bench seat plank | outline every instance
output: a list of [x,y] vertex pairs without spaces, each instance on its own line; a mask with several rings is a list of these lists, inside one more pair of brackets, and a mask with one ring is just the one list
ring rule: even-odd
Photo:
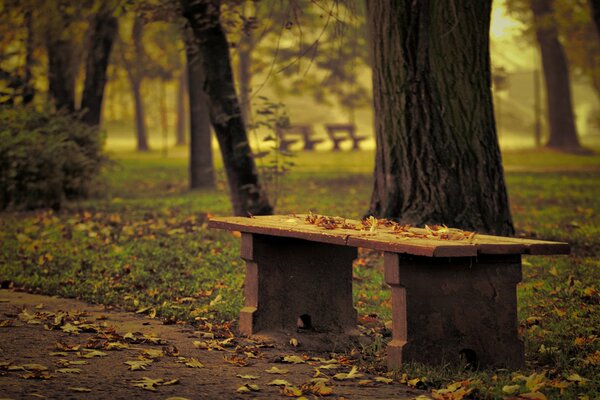
[[[473,239],[451,240],[434,238],[408,237],[402,236],[393,232],[392,228],[379,226],[374,232],[342,228],[328,229],[305,222],[306,215],[235,217],[213,217],[209,222],[210,227],[243,232],[288,237],[325,243],[368,248],[376,250],[421,256],[436,257],[472,257],[481,254],[497,255],[522,254],[540,255],[569,254],[569,244],[560,242],[552,242],[528,239],[501,237],[480,234],[476,234]],[[410,232],[420,235],[424,235],[428,232],[422,228],[410,228]],[[360,221],[345,219],[346,224],[360,226]]]

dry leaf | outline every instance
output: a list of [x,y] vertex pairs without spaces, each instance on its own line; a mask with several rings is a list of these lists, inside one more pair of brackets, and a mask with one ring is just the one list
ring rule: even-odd
[[69,390],[82,393],[88,393],[92,391],[92,389],[81,387],[68,387]]
[[287,374],[289,371],[286,369],[281,369],[275,366],[274,366],[269,369],[264,371],[271,374]]
[[185,363],[185,365],[191,368],[203,368],[204,366],[205,365],[195,358],[192,358]]
[[341,380],[349,380],[359,378],[364,376],[364,375],[360,373],[359,374],[356,366],[353,366],[350,372],[346,374],[347,373],[339,373],[334,375],[332,379]]
[[56,372],[68,374],[78,374],[82,372],[82,370],[78,368],[60,368],[62,369],[57,369]]
[[259,378],[258,376],[250,375],[244,375],[238,374],[236,376],[242,379],[244,379],[255,380]]
[[133,371],[140,370],[145,370],[148,365],[152,364],[152,360],[134,360],[130,361],[126,361],[123,363],[129,365],[129,370]]
[[291,363],[295,364],[304,363],[305,361],[304,359],[298,356],[284,356],[282,361],[286,363]]

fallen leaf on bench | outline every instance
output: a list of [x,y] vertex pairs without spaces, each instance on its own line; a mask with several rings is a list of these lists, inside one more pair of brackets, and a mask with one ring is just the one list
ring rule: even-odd
[[289,371],[286,369],[280,369],[274,366],[273,367],[267,370],[264,371],[271,374],[287,374]]

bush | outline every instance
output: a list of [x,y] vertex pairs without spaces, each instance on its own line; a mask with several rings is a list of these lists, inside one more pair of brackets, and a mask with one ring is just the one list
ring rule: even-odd
[[74,115],[63,112],[52,113],[45,111],[41,112],[30,108],[14,108],[0,107],[0,210],[19,210],[51,207],[58,210],[67,199],[83,198],[89,195],[97,180],[100,170],[106,159],[102,152],[103,141],[98,129],[84,124]]

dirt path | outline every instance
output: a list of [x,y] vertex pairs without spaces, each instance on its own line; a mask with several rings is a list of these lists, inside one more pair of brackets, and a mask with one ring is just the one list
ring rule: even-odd
[[[160,321],[134,314],[105,310],[103,306],[91,305],[79,301],[0,290],[0,398],[23,399],[38,398],[61,399],[128,399],[137,398],[160,399],[231,399],[316,398],[325,394],[327,398],[345,399],[412,399],[422,393],[395,382],[387,383],[379,381],[382,377],[352,373],[351,361],[344,359],[314,358],[297,348],[272,348],[247,340],[229,337],[225,332],[216,330],[207,325],[199,332],[186,325],[165,325]],[[266,373],[267,369],[273,372],[287,370],[284,374]],[[268,385],[275,380],[284,380],[278,385]]]

